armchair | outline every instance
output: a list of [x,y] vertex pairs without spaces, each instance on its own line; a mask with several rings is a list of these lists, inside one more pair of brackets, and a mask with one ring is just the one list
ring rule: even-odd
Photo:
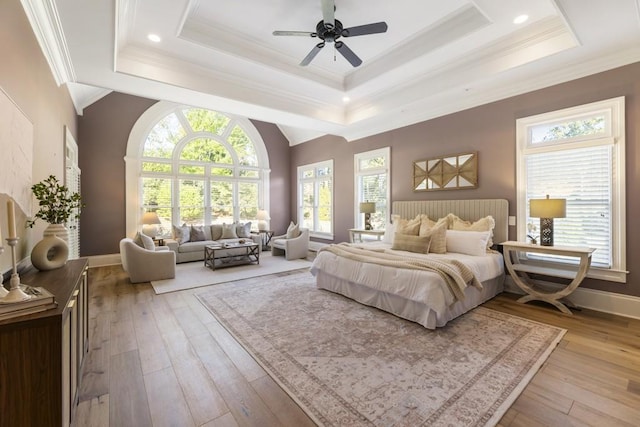
[[276,256],[279,255],[284,255],[287,260],[291,260],[305,258],[308,256],[309,244],[309,229],[305,228],[300,228],[300,235],[294,238],[286,238],[286,234],[272,237],[270,244],[272,251],[272,255]]
[[130,279],[132,283],[148,282],[154,280],[169,279],[175,277],[176,256],[174,252],[165,247],[161,247],[156,250],[149,250],[138,246],[131,238],[124,238],[119,243],[122,265],[124,270],[129,273]]

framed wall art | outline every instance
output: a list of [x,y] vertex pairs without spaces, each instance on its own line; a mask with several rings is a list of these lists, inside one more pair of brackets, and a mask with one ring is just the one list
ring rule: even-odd
[[465,153],[426,159],[415,161],[413,165],[413,191],[430,191],[443,190],[466,189],[478,188],[478,153],[476,152]]

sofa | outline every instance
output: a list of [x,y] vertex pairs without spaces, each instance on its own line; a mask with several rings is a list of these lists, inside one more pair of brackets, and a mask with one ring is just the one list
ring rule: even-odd
[[248,239],[259,245],[259,249],[262,250],[262,239],[260,235],[251,233],[251,222],[245,223],[224,224],[202,225],[191,225],[173,226],[173,238],[169,239],[164,239],[165,244],[176,256],[176,263],[180,263],[198,261],[204,261],[204,246],[216,243],[234,243]]

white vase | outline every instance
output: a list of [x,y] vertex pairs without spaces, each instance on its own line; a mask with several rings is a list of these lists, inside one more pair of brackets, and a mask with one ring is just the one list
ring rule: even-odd
[[63,240],[68,246],[69,242],[69,232],[64,224],[51,224],[43,231],[43,237],[56,236]]
[[52,236],[46,236],[32,248],[31,259],[32,265],[37,269],[43,271],[59,268],[67,263],[69,252],[67,243],[59,237],[51,235]]

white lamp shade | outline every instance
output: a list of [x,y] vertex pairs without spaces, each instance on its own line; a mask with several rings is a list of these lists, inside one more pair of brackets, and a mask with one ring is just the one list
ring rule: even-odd
[[530,216],[534,218],[566,218],[566,199],[550,199],[548,195],[546,199],[530,199]]
[[158,228],[157,226],[161,224],[161,222],[156,212],[146,212],[143,216],[141,221],[143,225],[142,228],[142,233],[152,238],[156,237],[158,233]]
[[156,212],[147,212],[143,215],[141,223],[149,225],[152,224],[157,225],[161,224],[161,222]]
[[265,210],[258,210],[256,218],[259,220],[269,220],[271,219],[268,212]]

